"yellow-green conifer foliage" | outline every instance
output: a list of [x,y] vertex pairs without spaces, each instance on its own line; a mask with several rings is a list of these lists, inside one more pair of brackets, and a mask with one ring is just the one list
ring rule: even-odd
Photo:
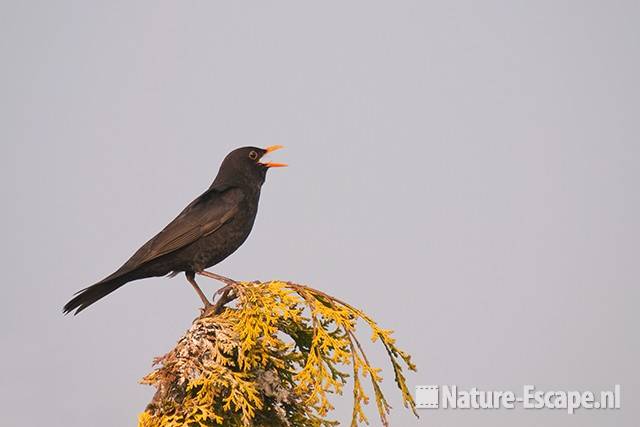
[[415,404],[405,382],[403,366],[415,371],[409,355],[397,348],[391,331],[379,327],[374,320],[357,308],[313,288],[288,282],[232,282],[219,291],[222,295],[215,307],[195,320],[192,326],[169,353],[154,362],[160,366],[141,381],[156,387],[158,392],[139,418],[139,427],[214,426],[277,426],[308,427],[331,426],[339,424],[326,418],[332,408],[329,397],[333,394],[341,394],[348,378],[352,377],[353,409],[351,426],[369,422],[363,409],[373,395],[382,424],[388,425],[389,406],[382,392],[380,369],[371,366],[355,333],[358,320],[364,321],[372,331],[371,341],[379,341],[389,356],[397,385],[401,392],[404,405],[415,413]]

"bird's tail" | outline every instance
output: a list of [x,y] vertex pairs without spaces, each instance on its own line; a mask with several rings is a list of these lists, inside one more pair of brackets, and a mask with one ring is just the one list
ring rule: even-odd
[[122,286],[133,279],[126,274],[124,275],[105,279],[76,293],[73,299],[72,299],[64,306],[63,311],[65,315],[76,309],[74,315],[76,315],[89,306]]

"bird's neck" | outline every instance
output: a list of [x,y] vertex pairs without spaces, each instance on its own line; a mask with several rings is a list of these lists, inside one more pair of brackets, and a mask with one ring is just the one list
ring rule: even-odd
[[253,194],[259,194],[261,189],[261,185],[255,185],[248,184],[244,182],[238,182],[230,180],[219,179],[218,176],[213,182],[209,188],[210,190],[221,191],[225,191],[231,188],[240,188],[246,195]]

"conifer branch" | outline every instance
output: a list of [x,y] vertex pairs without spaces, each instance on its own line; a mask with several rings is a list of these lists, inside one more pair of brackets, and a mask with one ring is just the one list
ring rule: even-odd
[[[373,342],[380,340],[389,356],[404,405],[415,413],[415,404],[407,388],[403,369],[416,370],[408,355],[396,347],[391,331],[380,328],[374,320],[357,308],[323,292],[303,285],[283,281],[260,282],[236,282],[227,278],[226,285],[217,292],[220,296],[211,309],[195,319],[191,327],[168,354],[154,360],[159,367],[142,379],[142,383],[155,386],[157,390],[151,402],[139,417],[139,427],[175,427],[184,425],[246,427],[327,427],[339,424],[325,417],[333,408],[329,398],[333,394],[341,395],[348,378],[352,377],[354,398],[351,427],[369,423],[363,407],[370,402],[361,379],[368,375],[382,425],[388,426],[390,407],[382,391],[380,369],[371,365],[356,335],[357,320],[362,319],[371,329]],[[342,370],[350,364],[351,374]]]

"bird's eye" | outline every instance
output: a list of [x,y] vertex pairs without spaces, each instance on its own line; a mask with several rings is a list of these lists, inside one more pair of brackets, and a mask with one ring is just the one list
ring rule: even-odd
[[257,160],[258,156],[258,153],[255,151],[251,151],[249,154],[250,159],[255,160]]

